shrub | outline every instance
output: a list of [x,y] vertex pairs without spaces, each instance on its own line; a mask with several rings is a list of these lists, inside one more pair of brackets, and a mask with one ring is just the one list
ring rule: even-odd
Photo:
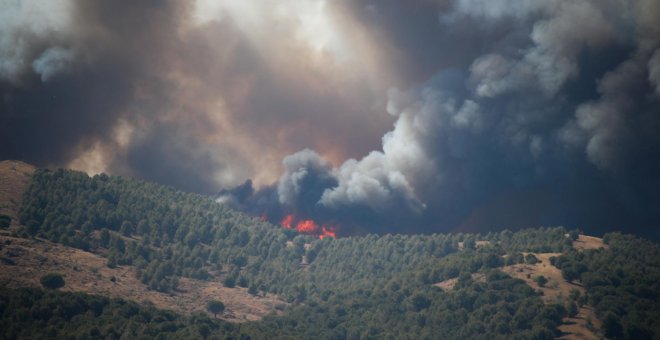
[[10,226],[12,220],[10,216],[2,214],[0,214],[0,228],[6,228]]
[[41,277],[40,282],[45,288],[51,289],[55,289],[63,287],[65,284],[65,282],[62,275],[57,273],[50,273]]
[[530,253],[525,256],[525,262],[529,264],[535,264],[539,262],[537,257],[534,255]]
[[541,276],[536,277],[536,281],[537,283],[540,287],[544,287],[545,285],[548,281],[545,277],[541,275]]
[[214,300],[210,300],[212,301],[208,301],[207,306],[206,306],[208,311],[214,314],[214,317],[217,317],[217,314],[223,312],[225,308],[225,305],[220,301]]

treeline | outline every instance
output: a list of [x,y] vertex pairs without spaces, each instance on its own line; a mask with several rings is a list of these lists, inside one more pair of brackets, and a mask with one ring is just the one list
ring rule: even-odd
[[607,337],[613,339],[654,339],[660,336],[660,268],[660,248],[657,244],[628,235],[614,233],[604,235],[604,242],[609,245],[609,249],[588,250],[581,252],[574,251],[553,260],[553,264],[561,270],[565,280],[582,282],[587,291],[587,299],[589,304],[595,307],[597,317],[603,321],[603,329]]

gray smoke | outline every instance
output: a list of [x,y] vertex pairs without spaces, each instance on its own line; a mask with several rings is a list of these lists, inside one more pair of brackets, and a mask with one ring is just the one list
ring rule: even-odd
[[[510,1],[460,0],[436,6],[436,33],[426,31],[424,36],[407,36],[429,44],[467,39],[477,30],[482,36],[494,36],[492,41],[483,43],[477,54],[471,45],[447,44],[438,48],[446,53],[441,70],[420,85],[407,89],[390,89],[386,111],[397,119],[392,130],[382,137],[382,148],[359,159],[350,159],[334,170],[309,149],[291,156],[284,164],[301,157],[311,157],[314,161],[298,162],[279,179],[279,201],[293,207],[317,205],[325,216],[333,216],[350,229],[357,224],[367,225],[372,232],[472,230],[525,227],[535,225],[563,225],[599,232],[621,228],[657,237],[660,223],[660,135],[660,20],[660,4],[656,1]],[[417,5],[371,2],[361,2],[353,9],[375,22],[375,28],[406,36],[403,20],[392,23],[376,20],[373,16],[409,10]],[[319,186],[317,180],[299,181],[311,173],[334,179]],[[409,44],[402,38],[393,43]],[[418,52],[409,51],[413,61]],[[453,39],[442,32],[452,32]],[[473,24],[463,31],[467,22]]]
[[[340,233],[476,230],[562,224],[595,232],[620,229],[658,236],[660,221],[660,29],[660,4],[657,0],[517,1],[494,0],[281,2],[281,11],[270,11],[259,2],[169,1],[126,2],[85,0],[0,1],[0,158],[17,158],[40,165],[70,166],[154,180],[197,192],[210,193],[221,187],[241,186],[221,192],[221,201],[276,222],[288,212],[342,226]],[[203,21],[195,7],[201,3],[218,5],[217,14],[204,6]]]

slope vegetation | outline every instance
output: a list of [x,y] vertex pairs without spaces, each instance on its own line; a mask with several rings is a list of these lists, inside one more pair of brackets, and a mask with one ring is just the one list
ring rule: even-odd
[[[183,291],[212,293],[224,288],[245,291],[252,295],[276,294],[288,303],[281,315],[270,313],[259,320],[240,323],[231,333],[256,338],[386,339],[411,338],[492,338],[549,339],[572,335],[565,327],[568,316],[581,316],[579,307],[592,307],[595,324],[602,319],[602,330],[592,326],[595,337],[619,338],[660,335],[660,328],[653,316],[660,312],[656,303],[659,291],[658,245],[625,235],[609,234],[604,237],[604,247],[573,248],[580,241],[577,232],[560,228],[540,228],[486,234],[378,235],[322,240],[283,229],[227,209],[208,198],[149,183],[102,175],[91,177],[81,173],[63,170],[37,170],[25,195],[19,216],[22,227],[11,232],[12,236],[57,247],[65,246],[92,254],[99,265],[98,274],[115,276],[115,285],[134,280],[131,286],[143,285],[144,296],[175,296]],[[452,289],[441,289],[432,283],[453,280]],[[225,326],[211,322],[214,335],[221,336]],[[539,286],[538,273],[546,277],[548,289]],[[205,288],[196,290],[188,286],[191,281]],[[132,274],[115,271],[134,267]],[[634,249],[643,249],[645,255],[635,254]],[[537,254],[535,263],[527,256]],[[87,283],[93,285],[96,279],[92,277]]]

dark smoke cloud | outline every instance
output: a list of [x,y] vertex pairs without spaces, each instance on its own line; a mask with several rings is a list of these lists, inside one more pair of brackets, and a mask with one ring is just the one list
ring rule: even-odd
[[[248,22],[242,16],[250,13],[234,12],[231,2],[216,2],[225,7],[215,15],[201,20],[194,1],[146,1],[142,2],[57,0],[45,5],[37,1],[6,3],[0,13],[0,87],[2,94],[0,105],[0,158],[17,158],[42,166],[68,166],[92,172],[104,171],[168,183],[186,190],[207,193],[216,192],[218,187],[234,185],[252,176],[261,186],[279,177],[279,162],[285,155],[308,146],[321,151],[337,163],[350,156],[358,156],[377,146],[379,137],[392,120],[380,113],[385,104],[384,85],[379,85],[364,72],[346,72],[346,68],[296,38],[300,29],[295,12],[288,16],[271,16],[265,11],[261,23]],[[296,11],[301,4],[291,1],[285,5]]]
[[17,158],[41,165],[72,166],[92,172],[105,171],[158,181],[196,192],[211,193],[222,187],[240,186],[221,192],[217,200],[276,222],[289,213],[341,226],[340,235],[379,232],[471,231],[549,225],[576,227],[597,233],[618,228],[657,237],[660,220],[660,62],[660,4],[655,0],[532,1],[520,0],[373,1],[280,1],[275,9],[257,2],[171,1],[122,2],[61,0],[47,3],[27,1],[8,4],[0,12],[0,158]]
[[[357,220],[370,231],[472,231],[496,228],[518,228],[533,225],[566,225],[597,233],[623,229],[658,238],[660,220],[660,136],[660,97],[658,91],[660,28],[660,5],[655,1],[550,1],[542,2],[461,0],[442,3],[357,2],[351,9],[393,36],[391,42],[407,59],[422,63],[413,71],[439,69],[434,76],[416,87],[389,90],[387,111],[397,119],[392,130],[383,136],[381,151],[373,151],[360,159],[351,159],[334,169],[323,169],[336,178],[337,185],[327,188],[312,201],[324,212],[317,219],[332,216],[350,229]],[[396,17],[396,13],[416,12],[435,8],[435,25],[419,17]],[[439,59],[435,63],[418,56],[427,52]],[[296,197],[308,206],[312,197]],[[489,37],[488,41],[468,39],[475,36]],[[296,201],[287,190],[286,202]],[[449,44],[464,39],[467,43]],[[425,49],[409,47],[430,45]],[[307,190],[298,186],[296,193]],[[290,181],[286,174],[280,181]],[[302,174],[309,170],[296,168]]]

